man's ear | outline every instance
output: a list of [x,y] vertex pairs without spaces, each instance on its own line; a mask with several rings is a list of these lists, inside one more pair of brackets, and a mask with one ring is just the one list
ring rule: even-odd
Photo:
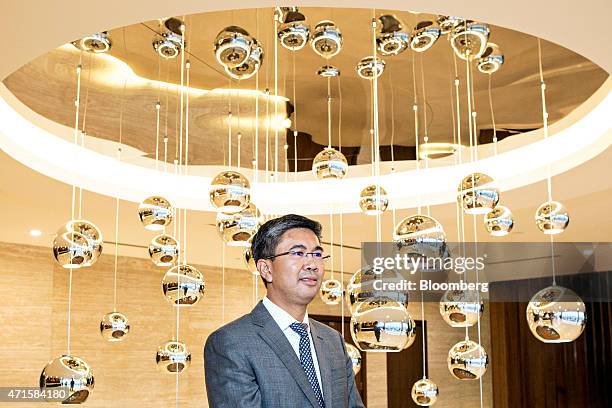
[[257,269],[259,273],[267,283],[271,283],[273,279],[270,262],[269,260],[260,259],[257,263]]

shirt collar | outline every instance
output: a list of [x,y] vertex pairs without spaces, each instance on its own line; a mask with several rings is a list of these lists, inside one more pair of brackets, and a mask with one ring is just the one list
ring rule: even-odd
[[[290,314],[270,300],[267,296],[264,296],[262,302],[275,321],[282,331],[284,331],[293,323],[297,320],[290,315]],[[306,312],[302,323],[306,323],[308,326],[308,330],[310,330],[309,323],[308,312]]]

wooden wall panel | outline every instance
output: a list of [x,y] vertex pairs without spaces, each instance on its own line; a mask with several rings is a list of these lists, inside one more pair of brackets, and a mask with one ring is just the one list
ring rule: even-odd
[[[608,302],[586,302],[587,325],[583,334],[575,342],[559,344],[546,344],[536,339],[528,329],[525,314],[527,304],[524,300],[550,284],[550,278],[508,282],[498,282],[491,285],[492,298],[502,293],[516,293],[516,302],[491,303],[491,332],[500,334],[492,337],[492,355],[494,363],[492,372],[495,408],[524,408],[612,407],[612,393],[610,389],[610,372],[612,365],[612,338],[610,333],[612,325],[612,304]],[[612,272],[557,277],[558,284],[572,289],[586,298],[596,294],[602,300],[611,299]]]

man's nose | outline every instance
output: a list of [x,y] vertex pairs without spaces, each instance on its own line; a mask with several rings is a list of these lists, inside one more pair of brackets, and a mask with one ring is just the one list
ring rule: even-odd
[[303,266],[303,268],[310,271],[314,271],[318,270],[318,265],[314,258],[312,254],[308,254],[305,258]]

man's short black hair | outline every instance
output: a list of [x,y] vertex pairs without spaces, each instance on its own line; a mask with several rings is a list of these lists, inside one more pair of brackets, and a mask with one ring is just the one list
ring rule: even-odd
[[289,214],[281,217],[272,219],[264,223],[258,230],[252,239],[251,250],[255,263],[260,259],[266,259],[275,255],[276,248],[280,242],[282,236],[286,231],[297,228],[305,228],[311,230],[317,237],[320,242],[322,228],[320,223],[303,216],[294,214]]

